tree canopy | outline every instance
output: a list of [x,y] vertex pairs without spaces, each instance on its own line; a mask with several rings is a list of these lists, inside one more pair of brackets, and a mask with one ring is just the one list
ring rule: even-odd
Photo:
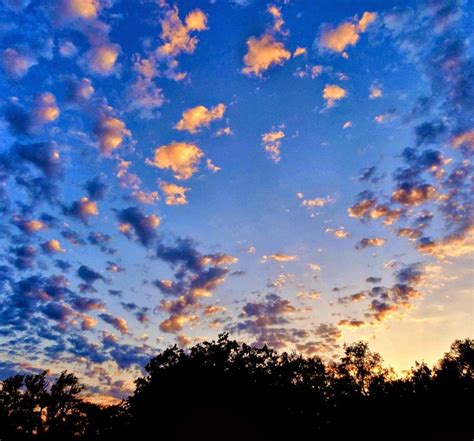
[[0,387],[0,440],[103,440],[114,439],[215,440],[333,439],[336,435],[367,439],[412,440],[471,440],[474,432],[471,413],[474,388],[474,340],[456,340],[447,354],[432,368],[418,362],[404,378],[397,378],[391,369],[386,368],[380,355],[372,352],[365,341],[346,346],[340,362],[325,362],[318,356],[308,358],[295,353],[279,353],[265,346],[257,348],[229,339],[228,334],[221,334],[217,340],[198,344],[188,349],[170,347],[149,361],[145,368],[146,375],[137,379],[134,393],[120,404],[113,406],[98,406],[82,399],[83,387],[73,373],[62,372],[55,380],[48,380],[47,372],[27,375],[19,374],[3,380]]

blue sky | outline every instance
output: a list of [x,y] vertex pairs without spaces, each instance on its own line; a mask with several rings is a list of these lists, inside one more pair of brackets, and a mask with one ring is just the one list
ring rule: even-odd
[[416,359],[436,360],[455,338],[472,336],[472,209],[470,160],[474,146],[473,113],[472,8],[466,1],[319,1],[185,1],[63,0],[59,1],[7,0],[1,7],[0,146],[0,324],[0,371],[3,376],[19,369],[73,369],[87,378],[97,396],[116,398],[127,392],[146,360],[168,344],[191,345],[225,331],[243,341],[327,357],[337,356],[344,343],[365,338],[400,372]]

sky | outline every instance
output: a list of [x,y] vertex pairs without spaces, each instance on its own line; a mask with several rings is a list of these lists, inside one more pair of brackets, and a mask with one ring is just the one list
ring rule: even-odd
[[226,332],[239,341],[331,359],[340,356],[344,344],[365,339],[400,374],[416,361],[436,362],[457,338],[473,337],[473,260],[474,242],[471,156],[474,150],[474,116],[473,5],[464,0],[390,1],[341,0],[299,1],[217,0],[211,1],[121,0],[3,0],[0,13],[0,378],[20,372],[73,370],[88,387],[92,399],[111,402],[127,395],[149,359],[171,344],[184,348]]

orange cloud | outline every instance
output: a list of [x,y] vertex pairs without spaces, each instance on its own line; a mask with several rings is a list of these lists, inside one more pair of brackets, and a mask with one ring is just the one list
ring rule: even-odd
[[159,184],[161,190],[164,194],[166,198],[164,202],[168,205],[184,205],[188,203],[185,192],[191,189],[175,184],[162,181]]
[[59,117],[60,113],[59,107],[57,105],[55,96],[51,93],[45,92],[38,97],[36,103],[35,118],[40,124],[55,121]]
[[319,42],[320,47],[332,51],[341,53],[342,56],[349,57],[345,49],[349,46],[355,46],[360,37],[360,33],[365,32],[367,28],[376,18],[376,13],[365,12],[364,13],[361,19],[357,21],[356,17],[351,21],[345,22],[334,28],[325,30],[320,37]]
[[46,242],[41,245],[44,252],[49,254],[53,254],[57,253],[64,252],[64,250],[61,246],[60,242],[57,239],[53,239]]
[[281,130],[273,130],[273,131],[262,134],[262,144],[265,150],[269,155],[272,160],[277,163],[281,160],[280,156],[281,152],[280,148],[281,146],[281,139],[285,138],[285,133]]
[[188,316],[186,315],[175,314],[167,319],[160,323],[159,328],[164,332],[171,332],[169,333],[176,332],[182,330],[183,326],[190,322],[197,320],[197,317],[193,315]]
[[417,186],[410,186],[397,188],[392,194],[392,200],[407,206],[418,205],[426,202],[429,200],[433,199],[437,196],[437,192],[434,186],[427,184]]
[[86,67],[92,72],[99,75],[106,76],[111,74],[113,70],[119,54],[119,46],[115,44],[107,43],[99,46],[93,47],[86,55]]
[[178,130],[185,130],[191,133],[197,133],[202,126],[209,127],[211,122],[215,120],[222,119],[226,108],[224,104],[221,103],[209,109],[202,105],[191,108],[183,112],[182,119],[174,126]]
[[98,0],[62,0],[60,3],[60,13],[71,19],[76,18],[87,20],[95,19],[97,17],[100,5]]
[[171,169],[175,174],[175,178],[179,180],[188,180],[193,174],[197,172],[200,160],[204,155],[201,149],[192,143],[180,142],[173,141],[170,144],[158,147],[155,151],[153,160],[146,160],[147,164],[154,166],[161,169]]
[[272,65],[281,65],[291,57],[291,53],[285,48],[283,43],[276,41],[272,35],[267,33],[262,35],[260,38],[250,37],[247,42],[247,52],[243,59],[245,66],[242,70],[243,73],[247,75],[255,75],[259,77]]
[[294,255],[290,255],[279,253],[275,253],[277,254],[268,255],[264,255],[262,258],[261,262],[263,263],[269,261],[267,260],[272,260],[278,262],[287,262],[294,261],[298,259],[298,257]]
[[164,43],[156,50],[159,55],[171,57],[179,55],[181,52],[190,53],[194,52],[198,41],[196,37],[190,35],[190,31],[202,31],[207,29],[207,17],[202,11],[198,9],[191,12],[186,16],[184,25],[180,20],[177,7],[175,7],[166,13],[165,18],[161,21],[162,31],[160,36]]
[[125,136],[131,136],[131,132],[126,127],[124,122],[117,118],[105,115],[101,115],[95,128],[95,132],[99,140],[100,152],[104,155],[109,155],[114,150],[119,147]]
[[474,150],[474,131],[466,131],[456,135],[452,138],[450,142],[452,147],[457,148],[464,146]]
[[380,98],[383,96],[383,92],[381,86],[371,85],[369,91],[370,91],[369,96],[370,99],[375,99]]
[[323,90],[323,97],[326,101],[327,108],[328,107],[332,107],[335,103],[335,102],[345,98],[346,94],[346,90],[341,87],[337,85],[331,84],[326,84],[326,85]]
[[324,231],[327,233],[334,235],[335,238],[341,239],[349,237],[350,233],[345,230],[344,229],[344,228],[335,229],[331,228],[328,228]]
[[470,227],[465,231],[459,234],[455,234],[438,241],[429,241],[420,243],[417,247],[418,251],[424,254],[430,254],[440,260],[444,260],[450,257],[459,257],[472,255],[474,252],[474,227]]

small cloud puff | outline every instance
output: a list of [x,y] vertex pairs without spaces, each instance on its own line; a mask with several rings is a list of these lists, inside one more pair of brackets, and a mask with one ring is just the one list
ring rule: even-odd
[[331,84],[326,84],[326,85],[323,90],[323,97],[326,101],[326,105],[328,108],[334,106],[335,102],[340,100],[346,97],[346,90],[343,88],[337,85]]

